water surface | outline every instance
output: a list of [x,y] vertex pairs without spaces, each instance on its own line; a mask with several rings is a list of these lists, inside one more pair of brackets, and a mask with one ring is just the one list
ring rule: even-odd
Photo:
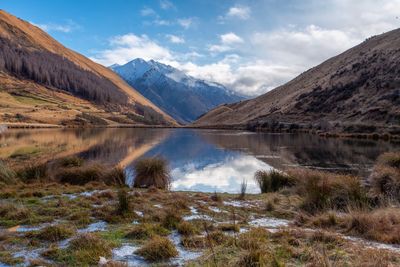
[[131,184],[133,177],[133,167],[136,160],[144,157],[161,156],[168,160],[173,180],[173,190],[238,193],[242,181],[248,181],[248,192],[257,193],[258,189],[254,182],[253,177],[255,171],[273,169],[285,170],[290,168],[303,167],[350,173],[366,176],[370,172],[375,160],[381,153],[400,149],[400,144],[381,141],[344,139],[329,139],[307,134],[274,134],[239,131],[176,129],[145,129],[51,129],[29,130],[8,130],[0,135],[0,158],[12,164],[27,164],[31,162],[50,161],[62,157],[75,155],[101,164],[114,165],[119,164],[125,168]]

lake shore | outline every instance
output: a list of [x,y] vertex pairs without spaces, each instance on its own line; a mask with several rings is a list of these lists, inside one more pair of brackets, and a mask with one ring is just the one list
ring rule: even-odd
[[[0,192],[0,224],[1,230],[0,247],[4,248],[0,255],[0,262],[6,266],[23,265],[53,266],[58,264],[79,266],[92,265],[114,266],[164,264],[173,264],[189,266],[252,266],[256,265],[267,266],[271,261],[281,265],[296,265],[311,264],[317,266],[345,265],[360,266],[377,266],[398,265],[400,261],[400,237],[397,230],[400,225],[400,209],[391,192],[393,186],[378,192],[379,187],[374,187],[374,181],[390,174],[393,179],[398,176],[400,156],[392,153],[381,156],[376,165],[369,186],[365,186],[362,178],[353,176],[306,170],[298,170],[287,174],[262,172],[257,176],[263,194],[246,194],[244,188],[237,188],[238,194],[190,192],[172,192],[151,187],[147,189],[121,187],[121,173],[88,165],[76,158],[63,159],[52,164],[52,169],[42,166],[34,166],[14,171],[2,166],[0,173],[2,188]],[[167,254],[159,254],[168,248]]]
[[68,125],[68,126],[52,124],[32,123],[1,123],[0,126],[4,126],[10,129],[40,129],[63,128],[89,129],[92,128],[138,128],[161,129],[177,129],[181,128],[183,129],[216,130],[229,130],[236,131],[240,130],[245,131],[267,133],[302,133],[311,134],[327,138],[340,138],[365,139],[391,141],[396,141],[400,140],[400,135],[396,134],[379,133],[361,132],[356,132],[352,133],[336,131],[325,131],[310,129],[295,129],[269,130],[260,128],[250,129],[244,125],[213,125],[207,126],[185,125],[170,126],[158,125],[123,124],[103,125],[94,125],[78,126]]

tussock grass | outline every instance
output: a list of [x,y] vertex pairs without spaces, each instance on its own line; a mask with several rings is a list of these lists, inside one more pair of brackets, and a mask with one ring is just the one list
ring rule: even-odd
[[4,163],[0,161],[0,184],[4,183],[6,185],[15,184],[17,181],[17,176],[15,172],[11,169]]
[[112,242],[106,240],[101,238],[94,234],[80,234],[71,241],[68,247],[64,249],[54,248],[54,247],[44,252],[44,256],[48,257],[52,259],[56,260],[69,266],[95,266],[98,262],[100,257],[105,257],[107,258],[111,256],[111,252],[114,245]]
[[138,240],[142,240],[149,239],[157,235],[164,236],[168,235],[171,232],[158,224],[143,223],[138,225],[137,225],[130,229],[125,235],[126,238]]
[[386,208],[382,209],[378,209],[371,212],[365,212],[359,211],[351,212],[349,216],[346,217],[343,223],[348,226],[347,230],[349,233],[366,238],[386,243],[396,244],[400,244],[400,212],[398,208]]
[[32,237],[37,238],[44,241],[55,242],[57,242],[68,238],[72,236],[75,232],[75,230],[65,225],[53,225],[51,226],[45,227],[45,228],[36,233],[29,233],[28,232],[27,237]]
[[126,175],[124,169],[120,167],[115,167],[110,171],[105,174],[103,180],[107,185],[126,186]]
[[262,193],[276,192],[285,187],[292,186],[293,184],[293,179],[289,176],[279,171],[275,170],[270,170],[272,171],[258,171],[256,172],[254,177],[259,186],[260,189]]
[[48,176],[48,169],[46,164],[33,165],[33,164],[22,169],[17,172],[17,176],[21,179],[20,180],[26,183],[44,180],[49,177]]
[[400,153],[385,153],[378,158],[377,163],[374,167],[373,171],[369,178],[369,182],[371,186],[371,194],[378,198],[382,196],[387,199],[393,199],[400,202]]
[[178,225],[182,222],[182,217],[178,210],[172,209],[168,209],[162,219],[162,226],[163,226],[167,229],[171,230],[173,229],[177,229]]
[[161,158],[146,158],[138,161],[135,165],[135,169],[136,175],[134,181],[134,187],[145,188],[154,187],[160,189],[169,190],[171,183],[171,178],[170,176],[167,162]]
[[123,215],[129,213],[130,211],[130,202],[127,190],[123,189],[120,189],[118,192],[118,199],[117,208],[117,212],[119,215]]
[[191,223],[186,221],[182,221],[177,227],[178,232],[182,235],[185,236],[190,236],[201,233],[200,232],[199,229],[194,225]]
[[68,157],[60,159],[60,165],[65,168],[75,167],[79,167],[83,166],[85,160],[79,157],[73,156],[72,157]]
[[363,187],[359,178],[354,176],[346,175],[342,175],[330,173],[311,170],[294,170],[289,173],[295,180],[297,193],[304,198],[302,208],[311,213],[315,213],[319,211],[332,209],[339,210],[345,210],[350,207],[357,208],[368,206],[368,198],[366,189]]
[[92,165],[88,166],[82,167],[77,167],[65,169],[60,170],[56,175],[57,179],[62,183],[66,183],[72,185],[84,185],[90,182],[99,181],[103,181],[103,175],[105,172],[104,168],[98,165]]
[[395,168],[400,169],[400,152],[389,152],[383,154],[378,157],[377,162],[378,165],[382,165],[391,167]]
[[149,261],[154,262],[166,260],[177,256],[178,252],[173,243],[167,238],[156,236],[150,240],[143,245],[136,253],[144,258]]
[[13,226],[17,225],[22,222],[28,221],[32,216],[33,215],[31,211],[27,208],[25,206],[11,203],[0,203],[0,225],[7,226]]

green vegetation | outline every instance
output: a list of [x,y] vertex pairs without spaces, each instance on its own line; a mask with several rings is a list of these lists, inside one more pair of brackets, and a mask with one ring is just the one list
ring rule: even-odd
[[316,171],[304,170],[299,170],[295,171],[292,171],[290,175],[296,179],[296,192],[304,198],[302,207],[305,211],[313,213],[330,209],[343,210],[350,208],[361,208],[368,205],[368,198],[366,189],[363,187],[359,178],[354,176],[336,174]]
[[11,184],[15,184],[17,181],[16,173],[5,164],[0,161],[0,184],[10,185]]
[[286,175],[279,171],[275,170],[270,170],[272,171],[258,171],[256,172],[254,177],[259,186],[262,193],[275,192],[285,187],[293,185],[293,181],[290,176]]
[[142,159],[138,161],[135,165],[135,169],[136,175],[134,182],[134,187],[147,188],[152,186],[160,189],[164,189],[169,190],[171,181],[167,162],[163,159],[159,158],[145,158],[147,159]]
[[84,160],[81,158],[74,156],[72,157],[62,158],[60,161],[60,165],[65,168],[76,167],[80,167],[84,164]]
[[57,242],[63,240],[72,236],[75,232],[74,230],[69,227],[65,225],[55,225],[53,226],[48,226],[41,230],[37,233],[31,234],[33,233],[28,233],[27,237],[32,237],[37,238],[44,241],[55,242]]
[[51,248],[44,253],[44,257],[45,256],[63,263],[69,266],[88,266],[97,265],[100,257],[110,257],[112,249],[115,245],[113,243],[101,238],[94,234],[81,234],[72,240],[67,248],[63,249],[55,248]]
[[[242,191],[237,194],[164,191],[155,187],[131,189],[118,182],[124,180],[123,171],[101,167],[95,176],[81,174],[94,165],[60,164],[61,160],[46,168],[47,179],[21,179],[22,170],[13,174],[13,170],[6,168],[0,173],[7,178],[10,172],[15,182],[0,190],[0,226],[12,229],[0,233],[0,248],[7,252],[0,252],[0,262],[15,266],[24,259],[12,257],[14,253],[26,249],[30,250],[48,246],[41,259],[33,259],[32,265],[92,266],[98,264],[100,256],[111,260],[112,249],[128,244],[141,247],[136,253],[151,263],[158,265],[169,265],[170,259],[179,255],[170,235],[180,239],[181,246],[188,250],[201,252],[202,256],[190,262],[184,262],[188,266],[389,266],[400,265],[400,254],[379,249],[370,249],[361,243],[342,238],[341,235],[354,236],[389,244],[400,244],[400,211],[392,193],[379,190],[372,181],[376,171],[382,168],[391,168],[392,173],[398,169],[392,158],[387,156],[379,158],[367,188],[359,177],[308,170],[292,170],[284,174],[268,174],[264,180],[270,193],[241,196]],[[288,227],[277,228],[270,232],[269,227],[257,227],[252,220],[259,219],[268,221],[271,217],[293,221]],[[90,234],[82,234],[76,230],[101,221],[109,223],[105,228]],[[72,178],[72,172],[63,181],[74,181],[60,183],[62,177],[56,174],[78,170],[78,178]],[[38,230],[34,228],[25,233],[15,232],[20,227],[40,227],[44,221],[47,226]],[[57,241],[73,238],[66,247],[58,247]],[[123,266],[124,263],[110,261],[107,266]],[[231,206],[233,201],[243,205]],[[110,178],[112,171],[117,179]],[[69,159],[64,162],[75,162]],[[53,175],[54,167],[58,168]]]
[[144,246],[139,249],[136,253],[144,258],[149,261],[155,262],[169,259],[178,255],[178,252],[175,247],[173,243],[168,239],[163,237],[156,236],[144,244]]
[[78,167],[63,169],[58,172],[56,176],[62,184],[63,183],[67,183],[73,185],[82,185],[95,181],[101,181],[103,176],[104,170],[105,169],[98,165],[89,165],[91,166]]

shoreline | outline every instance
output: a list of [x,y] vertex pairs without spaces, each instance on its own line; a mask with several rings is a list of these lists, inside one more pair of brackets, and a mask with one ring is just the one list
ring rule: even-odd
[[274,133],[278,134],[291,133],[302,133],[316,135],[327,138],[338,138],[361,139],[373,140],[394,141],[400,141],[400,135],[393,135],[386,133],[381,134],[377,133],[370,133],[358,132],[354,133],[338,132],[327,132],[319,130],[307,129],[299,129],[275,131],[271,131],[260,129],[254,129],[256,130],[249,129],[245,126],[241,125],[223,125],[215,126],[217,125],[203,126],[186,125],[176,126],[150,125],[124,124],[106,125],[71,126],[52,124],[29,123],[0,123],[0,127],[4,126],[10,129],[80,129],[103,128],[138,128],[161,129],[187,129],[210,130],[216,130],[247,131],[257,133]]

